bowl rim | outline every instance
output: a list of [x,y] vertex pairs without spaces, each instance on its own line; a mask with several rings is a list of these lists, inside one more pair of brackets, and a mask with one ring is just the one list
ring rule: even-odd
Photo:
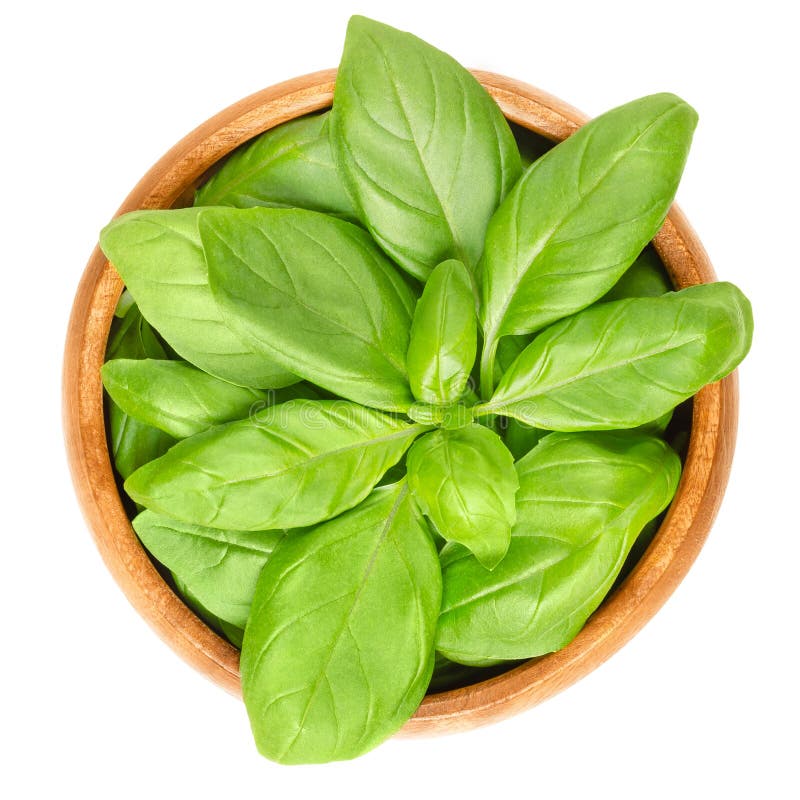
[[[629,641],[665,602],[689,570],[706,539],[723,497],[735,445],[738,410],[736,373],[704,388],[694,398],[689,446],[679,487],[655,538],[622,584],[607,598],[570,645],[560,651],[536,658],[480,683],[427,696],[400,734],[432,734],[472,728],[518,713],[558,693],[595,669]],[[81,278],[73,303],[66,340],[63,368],[63,423],[68,460],[79,504],[105,564],[135,609],[173,650],[196,669],[230,693],[239,696],[238,650],[210,629],[169,587],[136,537],[120,497],[107,446],[100,368],[116,303],[123,288],[121,278],[96,246]],[[195,187],[212,165],[249,138],[290,119],[331,106],[336,69],[329,69],[294,78],[254,93],[216,114],[177,143],[145,174],[114,215],[136,210],[189,205]],[[509,120],[557,142],[575,131],[588,118],[560,99],[523,82],[485,71],[473,71]],[[677,288],[717,279],[701,242],[681,211],[674,204],[653,243]]]

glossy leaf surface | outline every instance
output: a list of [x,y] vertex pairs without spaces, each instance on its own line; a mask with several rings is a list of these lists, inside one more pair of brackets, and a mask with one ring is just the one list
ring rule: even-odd
[[517,495],[517,520],[507,555],[493,571],[486,570],[464,547],[448,545],[442,553],[444,594],[436,646],[448,659],[467,664],[480,664],[490,660],[531,658],[562,648],[572,640],[608,592],[643,526],[667,506],[676,490],[680,472],[680,460],[661,440],[629,432],[610,433],[553,434],[545,438],[516,465],[521,486]]
[[353,758],[369,750],[400,728],[417,708],[428,686],[433,666],[433,639],[441,598],[441,575],[437,554],[424,522],[403,483],[378,489],[358,507],[306,533],[286,538],[267,563],[258,585],[243,645],[241,665],[243,695],[259,750],[269,758],[284,763],[314,763]]
[[195,524],[233,530],[267,530],[299,527],[314,524],[344,511],[363,500],[387,469],[397,462],[423,428],[344,401],[315,401],[295,400],[274,407],[269,420],[243,420],[219,426],[179,442],[162,457],[140,469],[125,482],[126,491],[136,502],[170,517]]
[[424,402],[443,405],[456,402],[462,396],[475,361],[477,346],[477,318],[469,274],[461,261],[449,260],[438,265],[431,274],[415,309],[407,358],[407,364],[410,386],[415,397]]
[[748,352],[752,336],[752,314],[749,302],[736,287],[727,282],[695,286],[657,298],[635,298],[597,305],[549,327],[535,338],[503,377],[491,401],[482,409],[516,418],[531,425],[551,430],[597,430],[634,427],[656,419],[709,383],[719,380],[733,370]]
[[350,400],[378,408],[403,411],[412,403],[405,362],[415,299],[408,285],[362,229],[333,217],[305,210],[253,208],[249,209],[208,209],[201,219],[200,230],[208,262],[211,287],[225,321],[265,353],[300,376]]
[[512,456],[497,434],[487,428],[474,424],[457,430],[438,430],[427,434],[414,443],[407,456],[408,480],[413,496],[422,510],[433,522],[438,533],[447,540],[463,543],[487,568],[494,568],[505,554],[508,547],[511,529],[516,517],[514,498],[519,484]]
[[482,252],[488,220],[520,174],[520,158],[514,138],[500,110],[478,81],[452,58],[414,36],[357,15],[350,20],[335,89],[331,128],[334,156],[360,216],[380,246],[408,272],[423,281],[440,262],[455,257],[473,271]]

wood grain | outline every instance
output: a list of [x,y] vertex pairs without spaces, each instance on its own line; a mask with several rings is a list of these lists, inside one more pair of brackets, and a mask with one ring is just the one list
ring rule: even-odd
[[[724,493],[735,443],[738,405],[736,375],[705,388],[695,397],[688,455],[676,497],[655,539],[621,587],[603,603],[574,641],[559,652],[530,661],[502,675],[465,688],[428,696],[400,734],[433,734],[462,730],[492,722],[536,705],[579,680],[613,655],[656,613],[688,571],[709,532]],[[111,466],[106,437],[100,371],[114,309],[122,288],[121,279],[96,247],[77,289],[67,334],[63,376],[63,416],[67,451],[76,493],[90,529],[106,565],[134,607],[171,648],[195,668],[230,692],[239,695],[238,651],[207,627],[167,585],[136,538],[124,509]],[[326,70],[273,86],[244,99],[210,119],[174,146],[139,182],[116,213],[137,209],[178,207],[189,204],[198,182],[219,160],[248,139],[287,120],[330,106],[336,71]],[[524,83],[487,72],[474,73],[511,120],[557,142],[575,131],[587,118],[566,103]],[[654,243],[676,287],[715,280],[714,271],[698,237],[677,207],[673,207]]]

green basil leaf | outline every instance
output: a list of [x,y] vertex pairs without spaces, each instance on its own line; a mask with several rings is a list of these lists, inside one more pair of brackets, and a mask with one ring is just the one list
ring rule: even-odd
[[617,282],[598,302],[606,302],[634,297],[657,297],[674,290],[666,271],[653,245],[648,245]]
[[145,547],[156,559],[173,573],[190,595],[212,614],[238,628],[245,628],[258,578],[271,553],[285,535],[284,531],[242,531],[223,530],[184,523],[149,511],[143,511],[133,521],[133,527]]
[[517,520],[507,555],[491,573],[463,548],[449,544],[443,553],[443,601],[435,645],[448,659],[467,664],[480,664],[490,660],[531,658],[562,648],[572,640],[609,591],[641,529],[668,505],[677,487],[681,464],[676,454],[661,440],[630,432],[550,434],[516,465],[521,486],[517,495]]
[[304,210],[255,208],[251,209],[208,209],[200,219],[200,230],[208,261],[210,286],[225,321],[267,355],[305,379],[356,402],[386,410],[405,411],[412,402],[405,362],[415,298],[407,284],[363,230],[349,223],[318,213]]
[[184,362],[152,359],[113,359],[102,367],[103,384],[111,397],[124,412],[179,439],[191,436],[218,424],[246,417],[255,404],[266,401],[267,394],[261,391],[235,385],[214,377]]
[[329,112],[307,116],[285,123],[262,134],[233,152],[218,171],[196,193],[194,206],[229,206],[244,208],[257,206],[302,208],[333,214],[353,220],[357,218],[332,157],[328,128]]
[[171,573],[176,592],[179,594],[184,603],[210,627],[223,636],[236,648],[241,649],[244,633],[244,629],[228,622],[215,615],[202,605],[175,573]]
[[506,336],[499,340],[494,368],[495,384],[499,382],[503,375],[510,367],[521,353],[533,339],[533,336],[527,335],[522,335],[518,336]]
[[357,15],[350,20],[336,83],[331,124],[331,139],[335,158],[361,218],[381,247],[412,275],[424,281],[436,265],[450,258],[459,259],[473,272],[481,255],[488,220],[522,171],[516,143],[498,106],[470,73],[449,56],[411,35]]
[[536,161],[525,173],[493,217],[487,231],[484,254],[479,268],[482,296],[482,323],[485,337],[481,387],[488,392],[497,340],[503,335],[532,333],[593,303],[613,286],[662,225],[683,171],[697,117],[693,109],[675,95],[657,94],[634,101],[597,117]]
[[428,686],[433,666],[433,639],[441,598],[441,572],[432,540],[403,483],[378,489],[361,505],[308,532],[286,538],[271,556],[259,581],[243,644],[241,662],[242,690],[259,752],[281,763],[316,763],[353,758],[371,749],[399,729],[417,708]]
[[410,386],[415,397],[424,402],[444,405],[456,402],[462,397],[475,360],[477,348],[477,319],[469,274],[461,261],[449,260],[438,265],[430,275],[414,312],[407,358],[407,364]]
[[503,434],[503,440],[506,446],[511,453],[515,461],[519,460],[532,450],[549,431],[544,430],[530,426],[513,418],[506,418]]
[[190,209],[132,212],[115,219],[101,232],[100,241],[102,250],[120,274],[143,314],[180,356],[210,374],[237,384],[262,388],[276,388],[298,382],[294,375],[245,343],[225,325],[208,286],[208,273],[196,221],[204,209]]
[[139,504],[184,522],[232,530],[265,530],[300,527],[320,522],[358,504],[425,428],[343,401],[317,401],[295,400],[273,407],[271,417],[227,423],[179,442],[160,458],[139,469],[125,483],[126,492]]
[[[107,404],[109,443],[112,460],[119,475],[125,479],[141,466],[163,455],[174,442],[173,438],[160,430],[130,416],[109,397]],[[126,299],[123,305],[126,312],[112,321],[106,353],[107,358],[141,359],[166,357],[166,352],[151,327],[143,318],[138,308]]]
[[748,299],[731,283],[715,283],[694,286],[656,298],[636,298],[601,304],[559,322],[540,333],[505,374],[490,402],[478,407],[479,412],[501,413],[540,428],[567,431],[630,428],[655,420],[704,386],[729,374],[748,353],[752,337],[752,312]]
[[516,515],[514,498],[519,485],[512,455],[495,432],[476,424],[455,430],[437,430],[426,435],[414,443],[407,456],[408,482],[413,495],[425,515],[431,518],[438,533],[447,540],[463,543],[488,569],[494,568],[506,553]]

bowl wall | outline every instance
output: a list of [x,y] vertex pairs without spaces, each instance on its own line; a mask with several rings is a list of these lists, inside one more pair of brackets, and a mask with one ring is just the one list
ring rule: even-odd
[[[615,653],[656,613],[688,571],[710,530],[726,485],[735,442],[738,394],[735,374],[700,391],[694,398],[690,441],[682,478],[676,495],[656,537],[621,586],[605,600],[573,642],[564,650],[527,662],[497,677],[463,688],[428,696],[401,733],[438,733],[469,728],[502,718],[537,704],[579,680]],[[79,502],[104,561],[132,604],[169,646],[194,667],[231,693],[240,694],[237,650],[206,626],[168,586],[139,542],[124,509],[111,465],[106,439],[100,371],[114,310],[123,286],[118,274],[96,247],[87,265],[75,298],[66,341],[63,383],[63,412],[68,457]],[[326,70],[273,86],[242,100],[204,123],[170,150],[140,181],[117,212],[190,205],[197,184],[215,163],[248,139],[285,121],[330,106],[336,71]],[[587,119],[564,102],[526,84],[487,72],[474,72],[510,120],[555,141],[563,140]],[[680,211],[674,205],[654,243],[676,288],[716,280],[714,271],[698,238]]]

